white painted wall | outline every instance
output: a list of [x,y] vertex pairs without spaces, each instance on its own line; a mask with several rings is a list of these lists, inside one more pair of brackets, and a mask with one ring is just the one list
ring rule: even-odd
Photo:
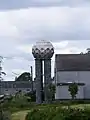
[[[58,86],[56,89],[56,97],[55,95],[56,99],[71,99],[71,96],[68,90],[68,86]],[[84,97],[83,86],[79,86],[78,90],[79,88],[78,93],[76,96],[77,99],[83,99]]]
[[[61,83],[74,82],[85,83],[85,86],[80,86],[79,89],[78,93],[77,98],[84,98],[89,99],[90,97],[90,71],[77,71],[79,72],[75,71],[67,71],[65,72],[57,72],[56,75],[56,83]],[[57,86],[56,89],[56,99],[69,99],[70,97],[69,93],[68,92],[68,86]]]

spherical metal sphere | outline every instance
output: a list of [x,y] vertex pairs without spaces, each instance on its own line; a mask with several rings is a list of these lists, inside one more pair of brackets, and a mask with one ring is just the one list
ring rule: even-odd
[[35,43],[37,44],[33,46],[32,49],[32,53],[34,57],[35,58],[46,59],[47,57],[47,59],[52,57],[54,53],[54,48],[52,44],[51,43],[51,42],[45,40],[41,40]]

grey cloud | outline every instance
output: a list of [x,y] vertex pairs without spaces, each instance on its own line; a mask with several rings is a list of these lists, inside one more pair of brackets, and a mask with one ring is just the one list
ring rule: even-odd
[[88,47],[89,49],[90,45],[90,40],[83,40],[79,41],[73,40],[75,41],[69,41],[67,47],[72,48],[70,47],[74,48],[73,47],[77,49],[81,49],[83,51],[79,51],[82,52],[84,51],[85,52]]
[[[3,34],[6,35],[2,38],[0,37],[1,39],[8,40],[6,39],[11,39],[11,41],[13,41],[12,39],[16,40],[20,44],[34,44],[37,40],[44,39],[51,40],[52,42],[56,41],[67,40],[90,40],[90,26],[89,28],[90,20],[90,8],[69,8],[65,7],[65,8],[60,7],[58,8],[50,8],[46,9],[42,8],[38,9],[30,9],[18,11],[13,11],[8,14],[8,13],[5,15],[9,16],[5,18],[11,18],[8,20],[11,28],[13,28],[14,25],[16,28],[16,33],[14,30],[11,33],[15,34],[13,33],[15,32],[17,37],[15,36],[11,37],[7,37],[6,33]],[[8,32],[9,30],[9,26],[7,28]],[[18,41],[17,39],[18,37]],[[16,42],[15,44],[17,44]],[[10,17],[11,16],[13,17]]]
[[[26,38],[24,33],[23,35],[23,42],[26,42],[27,40],[27,43],[32,43],[33,44],[37,41],[42,39],[51,40],[53,42],[57,41],[58,42],[64,40],[90,40],[90,30],[84,28],[83,24],[79,26],[81,27],[80,28],[76,27],[78,25],[74,26],[74,25],[75,24],[71,25],[67,28],[68,27],[62,28],[61,26],[61,28],[58,26],[53,27],[53,25],[50,29],[48,25],[47,28],[41,27],[41,31],[40,29],[38,35],[33,36],[33,37],[29,36]],[[87,25],[88,27],[88,24]]]
[[[56,13],[58,15],[56,16],[54,16],[53,14],[53,18],[50,14],[51,13],[46,13],[49,15],[45,15],[45,20],[47,21],[42,20],[41,22],[40,18],[35,18],[36,20],[31,23],[32,22],[28,22],[28,25],[26,29],[22,29],[21,34],[22,36],[23,34],[22,39],[24,41],[28,41],[26,42],[33,43],[37,41],[37,40],[44,39],[51,40],[52,42],[56,41],[65,40],[90,40],[90,28],[89,26],[90,22],[90,18],[89,13],[90,15],[90,9],[76,8],[77,9],[70,8],[66,8],[64,9],[57,9],[54,14]],[[62,15],[60,15],[58,11],[59,11],[61,10]],[[38,12],[40,13],[39,14],[41,13],[41,18],[43,12]],[[57,16],[60,16],[62,18],[59,18]],[[41,9],[42,11],[44,10],[42,9]],[[64,15],[65,17],[65,18],[63,17]],[[57,17],[56,20],[55,17]],[[66,11],[67,9],[67,13]],[[49,17],[51,16],[51,18]],[[50,22],[51,19],[51,23]],[[66,12],[63,12],[64,11]]]
[[58,6],[67,6],[71,7],[75,6],[73,7],[78,6],[84,6],[82,5],[86,6],[84,5],[88,6],[89,3],[90,5],[90,1],[88,0],[77,0],[71,1],[73,0],[12,0],[6,1],[8,0],[3,0],[1,1],[0,2],[0,8],[1,10],[16,9],[24,8],[31,7],[43,7]]

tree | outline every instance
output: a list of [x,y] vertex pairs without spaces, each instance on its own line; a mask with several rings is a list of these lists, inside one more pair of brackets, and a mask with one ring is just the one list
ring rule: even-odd
[[88,55],[89,53],[90,55],[90,48],[88,48],[86,50]]
[[55,98],[55,96],[56,88],[54,84],[50,84],[50,87],[49,87],[51,94],[52,102]]
[[50,83],[47,87],[47,91],[48,97],[52,102],[55,98],[55,95],[56,89],[55,85],[51,83],[51,85]]
[[36,100],[36,91],[31,91],[33,92],[29,92],[24,95],[27,97],[29,97],[31,102],[35,102]]
[[0,98],[0,120],[11,120],[11,113],[8,111],[4,111],[4,109],[6,101],[5,102],[6,98],[5,100],[5,95],[1,95]]
[[18,77],[14,80],[16,81],[31,81],[31,76],[29,72],[25,72],[23,73]]
[[80,54],[84,54],[82,51]]
[[72,98],[73,99],[77,98],[76,97],[77,92],[78,94],[78,87],[77,83],[73,83],[69,84],[68,92],[69,91]]

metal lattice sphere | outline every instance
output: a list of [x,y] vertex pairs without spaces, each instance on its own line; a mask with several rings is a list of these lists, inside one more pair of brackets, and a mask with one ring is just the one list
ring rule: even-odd
[[35,43],[37,44],[33,46],[32,49],[32,53],[35,59],[36,58],[44,59],[47,58],[51,58],[53,56],[54,52],[54,48],[52,44],[51,43],[51,42],[44,40],[42,40]]

